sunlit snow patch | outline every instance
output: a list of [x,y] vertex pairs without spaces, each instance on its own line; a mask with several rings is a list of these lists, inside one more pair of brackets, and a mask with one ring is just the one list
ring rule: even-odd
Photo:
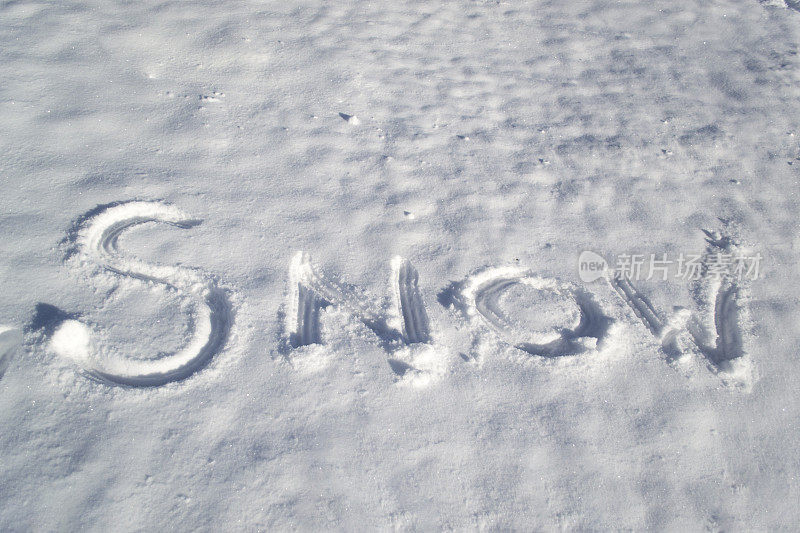
[[90,361],[93,351],[91,330],[84,324],[76,320],[66,320],[55,330],[49,344],[49,348],[53,353],[82,365],[86,364]]

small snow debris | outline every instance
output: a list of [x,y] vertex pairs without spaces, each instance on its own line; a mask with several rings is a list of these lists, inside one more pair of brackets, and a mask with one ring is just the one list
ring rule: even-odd
[[360,121],[357,116],[339,112],[339,116],[347,122],[352,125],[359,125]]

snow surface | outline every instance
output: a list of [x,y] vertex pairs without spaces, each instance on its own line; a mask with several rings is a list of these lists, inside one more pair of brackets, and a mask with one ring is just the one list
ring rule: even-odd
[[[791,0],[342,2],[0,0],[0,381],[0,530],[202,530],[525,529],[792,530],[800,526],[800,425],[798,172],[800,168],[800,5]],[[590,284],[579,281],[577,259],[587,249],[604,255],[742,252],[763,255],[762,278],[746,283],[709,279],[630,282],[607,275]]]

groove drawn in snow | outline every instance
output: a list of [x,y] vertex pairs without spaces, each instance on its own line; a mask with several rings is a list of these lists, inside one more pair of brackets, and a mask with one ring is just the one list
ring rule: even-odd
[[0,325],[0,378],[2,378],[10,364],[15,354],[22,345],[22,333],[19,329],[8,326]]
[[659,314],[650,302],[648,298],[639,292],[633,285],[630,280],[624,277],[616,276],[608,280],[612,286],[628,304],[635,313],[655,336],[660,337],[664,326]]
[[396,309],[402,318],[402,331],[405,342],[409,344],[416,343],[426,343],[430,340],[429,323],[423,300],[418,289],[418,272],[408,260],[397,256],[392,261],[392,286],[394,293]]
[[748,281],[739,279],[728,273],[720,275],[712,273],[711,266],[717,254],[744,255],[739,245],[731,236],[719,233],[706,232],[708,246],[703,257],[703,278],[693,284],[692,293],[701,313],[689,322],[689,331],[696,345],[715,369],[725,375],[747,382],[751,364],[744,343],[744,327],[748,320],[746,303],[748,299]]
[[703,277],[693,283],[692,294],[700,313],[693,313],[686,309],[679,309],[668,322],[646,296],[641,293],[628,278],[616,274],[606,279],[650,331],[660,342],[665,353],[675,360],[688,351],[700,352],[706,359],[712,369],[724,378],[746,386],[752,382],[751,364],[744,347],[743,325],[746,321],[746,282],[735,278],[730,274],[712,275],[712,261],[716,253],[735,255],[740,249],[731,236],[705,231],[708,245],[702,260]]
[[716,364],[720,365],[724,362],[739,358],[744,355],[742,336],[739,327],[739,319],[741,312],[739,305],[739,288],[735,285],[730,284],[719,289],[715,303],[715,312],[714,316],[717,334],[716,346],[706,352]]
[[[536,276],[528,271],[510,267],[488,269],[470,277],[464,282],[455,284],[439,295],[443,304],[455,304],[466,316],[478,318],[505,341],[519,349],[533,355],[548,357],[575,355],[594,349],[606,338],[613,320],[605,314],[590,293],[572,284]],[[519,288],[528,288],[532,294],[524,294],[525,310],[506,310],[506,299],[510,292]]]
[[688,310],[680,310],[674,314],[671,320],[665,322],[661,314],[653,305],[647,297],[638,290],[628,278],[618,275],[607,277],[610,284],[650,331],[656,339],[660,341],[662,349],[671,359],[677,359],[683,354],[684,348],[680,334],[684,328],[688,315]]
[[187,296],[192,300],[191,327],[192,337],[185,346],[174,353],[155,359],[134,359],[118,355],[98,344],[89,326],[75,319],[65,320],[55,329],[50,341],[50,348],[58,354],[76,361],[89,376],[105,383],[137,387],[152,387],[187,378],[207,364],[224,345],[232,323],[232,310],[225,291],[196,271],[183,267],[150,264],[120,254],[117,245],[120,234],[133,226],[148,222],[161,222],[181,228],[193,227],[198,221],[189,218],[175,207],[155,202],[134,201],[103,206],[80,219],[67,239],[83,265],[97,264],[105,271],[121,276],[164,285]]
[[418,272],[407,259],[396,257],[392,260],[391,286],[394,306],[393,315],[387,316],[365,299],[357,296],[354,289],[345,287],[327,278],[312,265],[310,254],[300,251],[292,259],[289,271],[289,290],[285,318],[285,329],[288,335],[289,349],[324,343],[320,322],[321,309],[331,305],[345,310],[375,333],[384,349],[392,355],[388,361],[393,372],[399,376],[416,376],[440,372],[441,368],[430,351],[418,346],[426,345],[431,339],[428,317],[418,286]]

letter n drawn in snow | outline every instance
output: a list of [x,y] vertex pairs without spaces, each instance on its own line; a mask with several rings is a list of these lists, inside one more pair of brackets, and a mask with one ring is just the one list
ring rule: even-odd
[[[371,303],[360,298],[340,285],[328,279],[314,267],[307,252],[298,252],[292,259],[289,272],[289,299],[285,318],[289,344],[293,348],[314,344],[323,344],[323,339],[320,322],[320,309],[330,305],[343,309],[359,320],[375,333],[387,351],[406,345],[418,343],[427,343],[430,339],[429,321],[418,286],[418,272],[407,259],[396,257],[392,260],[392,272],[391,281],[395,316],[387,317]],[[399,322],[399,327],[395,327],[391,322]]]

